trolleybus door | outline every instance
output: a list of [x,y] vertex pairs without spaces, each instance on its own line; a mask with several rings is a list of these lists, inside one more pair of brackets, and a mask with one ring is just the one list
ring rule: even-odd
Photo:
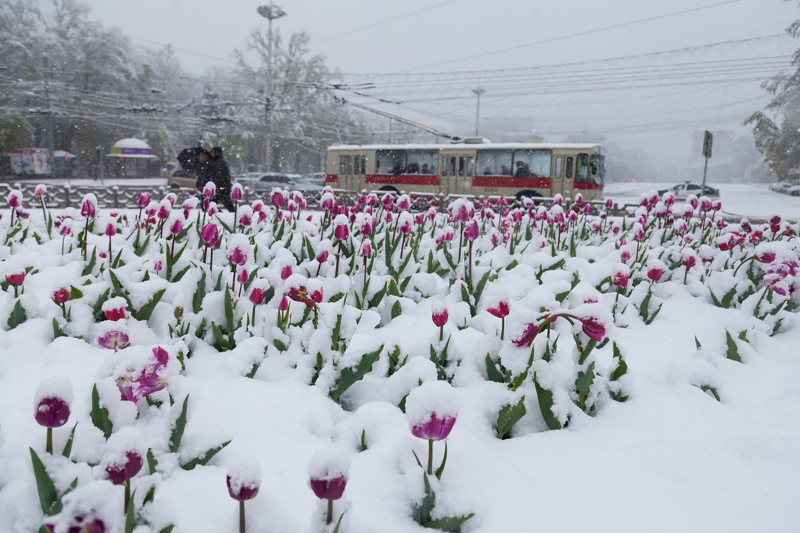
[[474,172],[474,154],[466,153],[454,153],[445,153],[440,155],[440,191],[446,195],[453,194],[472,194],[472,179]]
[[571,155],[562,155],[555,156],[553,186],[551,195],[560,194],[565,198],[572,198],[574,186],[574,173],[575,157]]

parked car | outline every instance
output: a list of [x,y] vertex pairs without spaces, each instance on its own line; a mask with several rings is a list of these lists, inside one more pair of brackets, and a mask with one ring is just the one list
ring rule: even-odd
[[171,172],[167,179],[167,186],[171,188],[185,188],[196,189],[196,175],[192,172],[178,168]]
[[311,173],[294,178],[297,190],[319,190],[323,188],[325,184],[325,173]]
[[296,188],[295,183],[290,175],[281,173],[270,172],[268,173],[250,173],[236,177],[236,182],[255,191],[268,191],[275,187],[287,189],[291,190]]
[[672,192],[676,199],[681,200],[687,199],[689,195],[694,195],[698,197],[705,196],[711,198],[719,198],[719,190],[708,185],[702,186],[701,185],[689,182],[685,182],[668,189],[658,191],[660,195],[668,192]]
[[788,183],[783,192],[792,196],[800,196],[800,181],[795,181],[797,182]]

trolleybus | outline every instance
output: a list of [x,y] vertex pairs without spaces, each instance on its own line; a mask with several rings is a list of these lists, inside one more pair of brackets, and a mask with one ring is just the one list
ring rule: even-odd
[[457,144],[403,145],[342,145],[329,147],[326,163],[326,184],[338,189],[353,191],[383,191],[484,196],[551,197],[557,194],[572,199],[579,191],[587,201],[602,199],[605,170],[603,148],[600,144],[461,143]]

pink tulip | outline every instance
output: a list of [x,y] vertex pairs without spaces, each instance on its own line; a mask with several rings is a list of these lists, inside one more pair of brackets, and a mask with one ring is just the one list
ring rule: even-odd
[[184,228],[182,222],[180,218],[178,218],[174,220],[174,221],[170,226],[169,230],[171,234],[176,235],[176,236],[182,232]]
[[605,335],[605,326],[600,320],[594,317],[589,317],[581,319],[583,332],[592,339],[598,342],[602,341]]
[[518,347],[529,346],[533,341],[537,335],[539,331],[539,325],[535,322],[531,322],[526,325],[520,337],[516,339],[512,339],[513,344]]
[[284,280],[288,279],[292,274],[293,270],[291,265],[286,265],[282,268],[281,273],[281,279]]
[[231,264],[240,266],[244,265],[247,261],[247,253],[237,246],[229,253],[228,258]]
[[236,202],[241,201],[243,197],[243,189],[242,184],[236,183],[231,186],[231,199]]
[[111,461],[106,465],[105,470],[107,478],[114,484],[121,484],[125,483],[135,476],[141,469],[143,465],[143,458],[135,451],[126,451],[123,457],[117,458],[118,460]]
[[129,338],[127,334],[121,331],[115,330],[109,330],[98,338],[98,344],[103,347],[109,349],[118,350],[126,347],[129,343]]
[[217,228],[214,223],[209,223],[202,229],[200,237],[206,247],[215,248],[219,245],[219,233]]

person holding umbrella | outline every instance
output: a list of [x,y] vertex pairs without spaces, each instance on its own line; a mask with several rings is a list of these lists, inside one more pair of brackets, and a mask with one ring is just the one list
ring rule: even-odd
[[224,159],[221,147],[217,146],[212,148],[210,155],[210,160],[209,175],[210,179],[216,186],[216,193],[214,201],[223,206],[230,211],[234,211],[234,207],[231,198],[231,188],[232,188],[230,171],[226,160]]

